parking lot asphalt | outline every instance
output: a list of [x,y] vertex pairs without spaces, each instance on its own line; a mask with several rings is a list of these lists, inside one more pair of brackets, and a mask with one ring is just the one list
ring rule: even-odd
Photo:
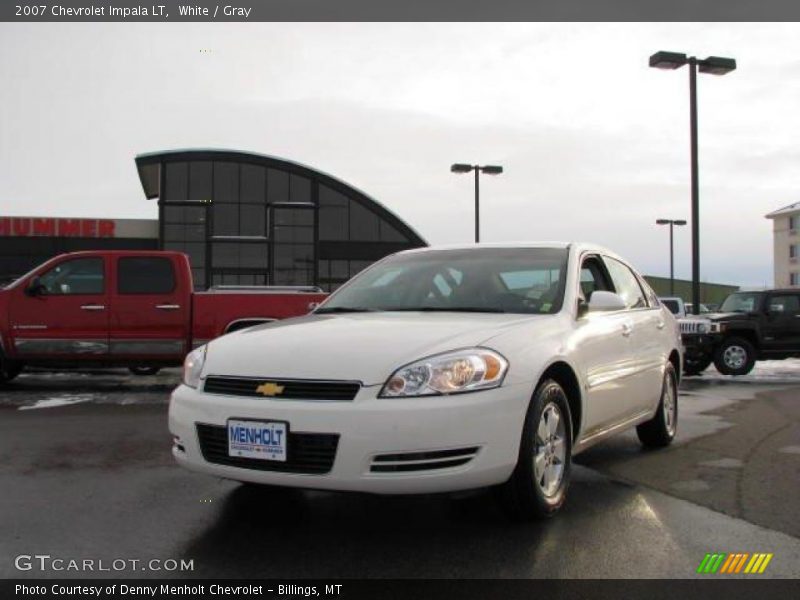
[[[686,380],[682,386],[679,436],[671,449],[645,452],[629,434],[595,447],[578,457],[570,496],[562,513],[548,522],[519,524],[505,519],[488,492],[459,496],[378,497],[365,495],[263,490],[184,471],[172,463],[165,405],[177,373],[135,379],[121,371],[98,374],[26,374],[0,392],[0,524],[0,577],[120,576],[177,577],[692,577],[706,552],[774,552],[766,577],[800,577],[800,479],[798,475],[800,460],[800,369],[779,376],[728,379],[711,374]],[[20,554],[46,554],[63,559],[193,559],[193,572],[127,570],[107,572],[17,571],[13,559]]]

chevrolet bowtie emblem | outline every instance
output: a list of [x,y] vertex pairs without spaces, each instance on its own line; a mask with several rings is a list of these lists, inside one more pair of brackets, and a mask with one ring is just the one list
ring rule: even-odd
[[266,396],[274,397],[282,393],[285,386],[279,385],[273,382],[266,382],[259,385],[256,389],[256,393]]

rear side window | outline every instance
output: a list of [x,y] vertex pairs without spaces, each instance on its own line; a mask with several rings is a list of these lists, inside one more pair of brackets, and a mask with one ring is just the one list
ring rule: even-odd
[[125,257],[118,260],[118,294],[165,294],[173,292],[175,288],[175,276],[172,261],[163,257]]
[[630,269],[624,264],[610,257],[603,257],[611,276],[617,293],[622,297],[629,309],[645,308],[649,305],[646,300],[642,289],[636,277]]

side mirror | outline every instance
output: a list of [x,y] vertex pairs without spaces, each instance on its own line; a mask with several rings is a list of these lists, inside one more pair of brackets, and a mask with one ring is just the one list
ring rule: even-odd
[[621,296],[613,292],[597,290],[593,292],[588,303],[588,313],[599,312],[609,312],[627,309],[627,305]]
[[38,276],[31,277],[31,279],[25,289],[25,294],[31,297],[42,295],[45,293],[46,289],[44,285],[41,282]]

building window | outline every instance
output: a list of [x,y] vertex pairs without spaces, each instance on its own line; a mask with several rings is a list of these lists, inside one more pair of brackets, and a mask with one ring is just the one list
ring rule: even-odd
[[792,243],[789,247],[789,259],[793,259],[797,257],[797,245],[793,244]]
[[788,227],[790,231],[793,231],[797,229],[797,216],[790,216],[789,218],[788,216],[789,227]]
[[793,286],[798,286],[798,282],[800,281],[800,277],[798,277],[798,273],[794,272],[790,274],[790,285]]

